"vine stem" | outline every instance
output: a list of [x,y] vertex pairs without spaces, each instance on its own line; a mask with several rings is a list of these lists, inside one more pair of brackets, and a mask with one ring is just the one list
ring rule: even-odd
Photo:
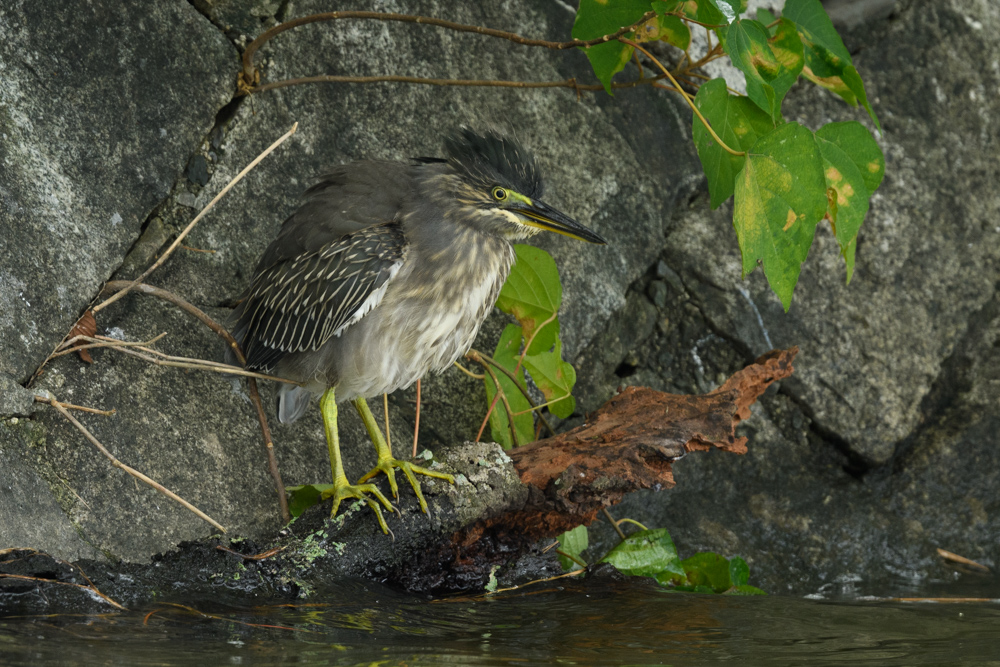
[[585,48],[617,39],[629,32],[656,15],[655,11],[650,10],[633,24],[621,27],[618,31],[590,40],[581,40],[575,39],[562,42],[526,38],[515,33],[417,15],[364,11],[347,11],[320,13],[294,19],[275,26],[261,34],[248,45],[242,56],[243,69],[239,83],[241,89],[247,91],[257,83],[259,78],[253,64],[254,55],[262,45],[277,35],[294,28],[313,23],[345,19],[363,19],[431,25],[461,32],[466,32],[495,37],[528,46],[538,46],[558,50],[580,47]]
[[746,156],[746,151],[736,151],[729,147],[716,133],[707,120],[702,114],[688,94],[683,90],[678,82],[675,78],[663,64],[648,51],[635,42],[620,36],[619,41],[625,44],[629,45],[645,54],[664,74],[673,84],[719,146],[732,155],[742,157]]

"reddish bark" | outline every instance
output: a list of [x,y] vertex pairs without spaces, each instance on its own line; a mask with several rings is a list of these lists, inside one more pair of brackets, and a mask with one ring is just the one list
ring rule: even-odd
[[[82,335],[92,337],[96,335],[97,328],[95,316],[92,310],[87,310],[78,320],[68,335],[67,339]],[[80,359],[87,363],[94,363],[88,349],[82,349],[78,351]],[[79,341],[72,346],[75,347],[86,344],[85,342]]]
[[674,486],[671,463],[688,452],[715,448],[738,454],[745,454],[747,438],[735,436],[735,427],[750,416],[750,407],[772,382],[788,377],[793,371],[792,362],[799,348],[771,351],[734,375],[721,387],[706,395],[673,395],[646,388],[628,387],[588,417],[587,423],[570,431],[510,451],[522,481],[532,489],[526,506],[468,529],[458,540],[467,544],[488,530],[495,532],[516,531],[520,539],[532,541],[557,535],[581,524],[593,522],[601,508],[618,503],[626,493],[641,489],[664,489]]

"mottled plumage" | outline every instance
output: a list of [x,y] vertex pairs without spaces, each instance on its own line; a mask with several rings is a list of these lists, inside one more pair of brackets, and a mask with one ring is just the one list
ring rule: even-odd
[[[306,411],[311,394],[320,394],[334,484],[322,496],[333,499],[334,514],[344,498],[362,498],[376,511],[382,530],[389,531],[376,499],[389,510],[391,503],[367,479],[384,471],[395,494],[394,469],[403,469],[423,509],[428,511],[414,473],[454,481],[452,476],[394,458],[364,399],[408,386],[430,372],[442,372],[469,349],[511,269],[515,256],[511,242],[548,230],[600,244],[604,239],[536,199],[543,190],[535,158],[513,138],[493,130],[481,133],[465,128],[446,140],[446,158],[420,158],[406,162],[362,161],[338,167],[306,192],[304,203],[283,225],[278,236],[264,252],[238,310],[233,334],[245,351],[248,369],[265,371],[299,382],[301,386],[282,384],[278,415],[282,422],[294,421]],[[379,462],[356,484],[348,483],[341,458],[337,422],[337,401],[353,400],[375,445]]]
[[278,236],[263,254],[239,309],[234,334],[245,350],[247,367],[304,382],[304,388],[282,387],[279,416],[283,422],[297,419],[308,406],[308,393],[317,394],[336,386],[339,401],[371,396],[408,386],[427,373],[443,371],[468,350],[496,298],[515,258],[510,241],[532,235],[540,230],[519,223],[516,215],[500,208],[490,188],[501,187],[529,198],[540,196],[543,187],[534,158],[515,139],[494,131],[479,134],[465,127],[446,141],[447,158],[426,158],[405,162],[362,161],[338,167],[306,192],[304,205],[284,223]]

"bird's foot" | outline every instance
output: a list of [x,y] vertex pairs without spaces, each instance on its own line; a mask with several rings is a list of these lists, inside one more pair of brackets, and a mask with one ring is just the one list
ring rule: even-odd
[[[347,483],[346,479],[340,484],[335,483],[332,488],[321,493],[321,501],[333,497],[333,504],[331,512],[331,519],[335,516],[342,500],[349,498],[354,498],[364,501],[375,512],[380,526],[384,533],[388,535],[389,531],[378,503],[376,499],[384,505],[387,510],[394,511],[393,506],[379,489],[374,484],[362,484],[352,485]],[[371,494],[374,498],[365,494]]]
[[445,480],[454,485],[455,481],[453,475],[434,471],[424,467],[415,465],[410,462],[389,457],[380,458],[376,466],[359,480],[359,484],[364,482],[374,477],[380,472],[385,473],[389,480],[390,487],[394,497],[398,499],[398,489],[395,477],[395,468],[401,469],[406,476],[414,490],[422,512],[428,514],[428,507],[421,490],[420,484],[414,475],[419,474]]

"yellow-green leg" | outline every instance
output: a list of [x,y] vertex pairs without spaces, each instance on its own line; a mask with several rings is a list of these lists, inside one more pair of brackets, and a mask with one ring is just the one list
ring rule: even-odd
[[381,432],[372,413],[363,397],[353,400],[354,405],[361,417],[377,452],[377,465],[359,480],[359,484],[382,472],[387,475],[394,498],[399,496],[394,474],[394,468],[398,468],[403,471],[414,490],[423,513],[428,513],[428,507],[415,474],[420,474],[445,480],[453,484],[455,478],[450,474],[436,472],[426,468],[393,458],[391,450]]
[[344,472],[339,442],[339,435],[337,422],[338,412],[335,397],[334,389],[330,388],[323,395],[320,401],[333,477],[333,488],[322,495],[322,499],[333,498],[331,517],[335,516],[341,502],[344,498],[356,498],[364,501],[375,511],[380,526],[384,533],[388,533],[388,528],[377,502],[365,494],[369,493],[375,496],[388,510],[392,511],[392,505],[376,486],[371,484],[350,485]]

